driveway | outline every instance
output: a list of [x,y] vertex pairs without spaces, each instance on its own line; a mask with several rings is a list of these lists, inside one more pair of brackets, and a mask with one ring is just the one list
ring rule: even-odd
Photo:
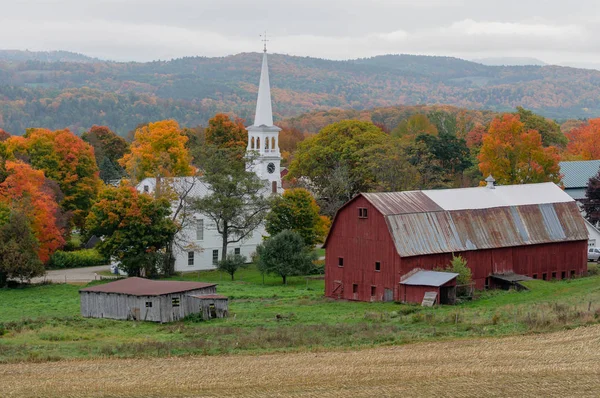
[[[49,270],[45,276],[32,279],[32,283],[39,283],[47,280],[56,283],[65,283],[88,282],[100,279],[100,275],[96,274],[102,271],[110,271],[110,265],[105,265],[103,266],[99,266],[80,268],[56,270]],[[109,277],[103,276],[103,278],[111,278]]]

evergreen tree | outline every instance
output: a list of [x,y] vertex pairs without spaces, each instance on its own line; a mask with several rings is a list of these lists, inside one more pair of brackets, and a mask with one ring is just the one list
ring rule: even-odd
[[586,188],[586,196],[583,202],[583,209],[585,213],[585,217],[588,221],[594,225],[598,225],[600,221],[600,170],[599,173],[594,176],[590,179]]

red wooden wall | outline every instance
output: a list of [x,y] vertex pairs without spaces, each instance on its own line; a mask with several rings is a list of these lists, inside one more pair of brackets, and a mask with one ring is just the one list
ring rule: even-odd
[[[360,196],[339,211],[326,245],[325,294],[330,297],[364,301],[384,301],[385,290],[390,288],[394,300],[399,301],[400,297],[399,287],[400,277],[416,268],[431,270],[437,267],[446,267],[451,263],[452,253],[436,254],[401,258],[397,253],[384,217],[364,197]],[[541,279],[544,273],[549,281],[554,275],[555,279],[569,278],[572,272],[576,275],[583,275],[587,268],[587,241],[573,241],[545,244],[462,252],[454,254],[463,256],[471,269],[476,288],[483,289],[490,273],[513,272]],[[358,208],[367,208],[369,218],[363,219],[358,217]],[[381,262],[381,271],[375,271],[375,262]],[[343,258],[343,267],[338,266],[339,257]],[[373,286],[375,295],[371,295]],[[354,294],[353,285],[357,286]]]

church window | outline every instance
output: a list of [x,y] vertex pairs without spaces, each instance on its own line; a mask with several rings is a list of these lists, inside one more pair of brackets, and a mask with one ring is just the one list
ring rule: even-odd
[[260,145],[260,137],[257,137],[256,144],[256,149],[260,149],[261,148]]
[[272,137],[271,142],[271,148],[273,151],[276,147],[276,144],[275,137]]
[[251,139],[251,149],[255,149],[255,139],[253,136]]
[[269,139],[270,138],[266,137],[265,142],[265,148],[268,152],[269,148]]

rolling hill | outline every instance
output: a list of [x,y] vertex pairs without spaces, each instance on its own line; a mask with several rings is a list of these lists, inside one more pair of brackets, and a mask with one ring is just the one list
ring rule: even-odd
[[[230,113],[252,121],[260,67],[260,53],[245,53],[218,58],[193,57],[144,63],[121,63],[98,60],[67,52],[45,53],[0,51],[0,127],[13,134],[22,134],[27,127],[70,128],[77,132],[96,124],[107,125],[122,135],[140,123],[172,117],[185,126],[203,124],[218,111]],[[274,54],[269,57],[275,117],[279,120],[312,111],[323,111],[335,108],[359,110],[397,105],[444,104],[470,109],[506,111],[521,105],[546,116],[558,119],[595,117],[600,115],[600,71],[552,66],[488,66],[456,58],[407,55],[389,55],[346,61],[339,61]]]

